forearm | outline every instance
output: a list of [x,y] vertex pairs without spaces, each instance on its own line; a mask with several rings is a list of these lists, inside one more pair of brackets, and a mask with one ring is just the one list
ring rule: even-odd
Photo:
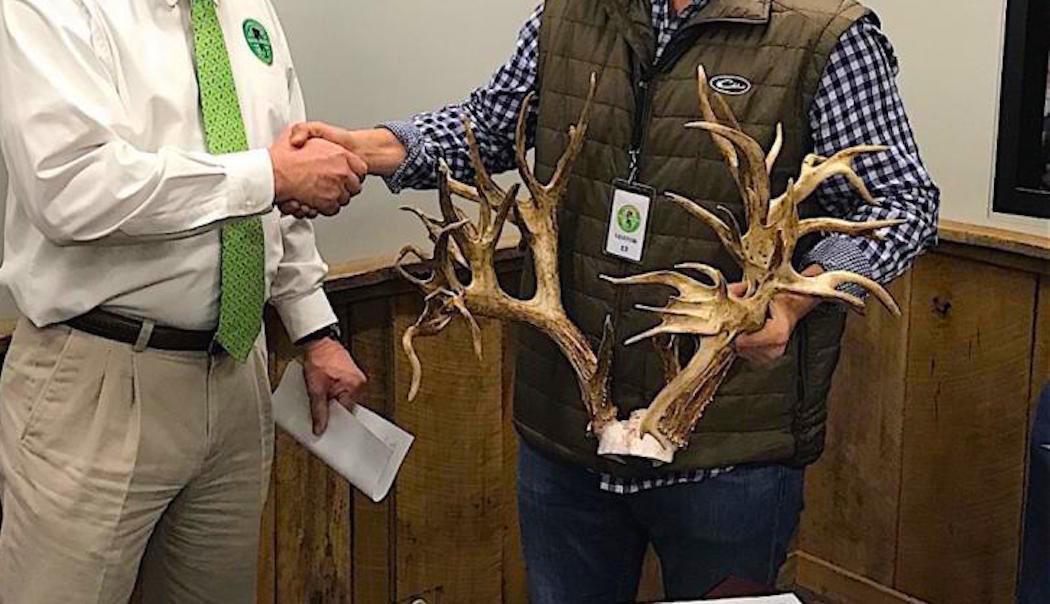
[[[918,255],[936,240],[936,225],[939,206],[939,191],[924,166],[896,84],[897,62],[890,44],[874,22],[863,20],[846,33],[830,59],[811,111],[811,130],[816,154],[827,156],[854,145],[884,145],[888,151],[859,157],[854,168],[880,205],[866,205],[844,179],[831,180],[816,192],[815,199],[829,215],[854,222],[901,220],[902,225],[880,231],[877,238],[832,235],[820,242],[801,260],[802,264],[818,263],[829,271],[845,270],[861,274],[884,284],[906,271]],[[853,295],[863,295],[863,290],[855,286],[844,286]]]
[[393,176],[398,169],[405,161],[408,156],[408,149],[391,130],[384,128],[354,131],[350,133],[347,148],[367,163],[370,174],[386,178]]
[[[10,179],[15,198],[32,222],[44,236],[57,245],[113,245],[182,238],[221,226],[227,221],[270,211],[274,197],[273,171],[267,152],[262,150],[220,157],[168,149],[155,153],[142,152],[120,141],[110,142],[77,155],[66,154],[64,163],[45,170],[32,168],[50,163],[11,136],[4,136],[11,172]],[[54,149],[55,158],[62,149]]]

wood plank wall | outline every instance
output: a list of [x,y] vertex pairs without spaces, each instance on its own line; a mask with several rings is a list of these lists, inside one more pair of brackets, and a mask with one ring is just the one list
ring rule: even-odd
[[[416,293],[389,275],[365,274],[335,285],[330,293],[355,358],[370,377],[364,403],[416,435],[417,439],[391,495],[378,505],[361,496],[283,433],[279,436],[269,505],[263,521],[264,542],[260,555],[260,603],[526,602],[516,514],[516,442],[510,422],[513,364],[512,330],[494,321],[481,321],[485,362],[476,359],[466,326],[455,322],[441,337],[419,340],[418,349],[424,360],[424,381],[417,400],[406,402],[410,376],[408,361],[399,345],[401,333],[418,317],[422,306]],[[504,277],[512,283],[520,272],[519,260],[504,261]],[[285,339],[270,342],[278,358],[290,352]]]
[[946,243],[936,252],[921,259],[911,273],[894,285],[894,293],[907,307],[903,321],[893,321],[880,309],[852,319],[847,332],[847,351],[833,389],[827,454],[808,474],[805,513],[800,538],[796,582],[841,602],[922,601],[941,603],[993,603],[1014,601],[1032,403],[1050,374],[1050,261]]

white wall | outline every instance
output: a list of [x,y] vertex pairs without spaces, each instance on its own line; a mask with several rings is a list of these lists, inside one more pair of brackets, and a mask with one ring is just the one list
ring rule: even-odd
[[901,86],[923,155],[943,192],[942,218],[1050,236],[1050,221],[1021,218],[991,213],[998,121],[998,108],[1001,79],[1006,0],[866,0],[883,18],[884,28],[895,45],[902,64]]

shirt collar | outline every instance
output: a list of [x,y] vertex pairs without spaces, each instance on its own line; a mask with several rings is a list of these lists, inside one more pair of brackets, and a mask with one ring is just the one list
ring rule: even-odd
[[[182,0],[160,0],[161,3],[167,6],[173,10]],[[220,0],[212,0],[217,6]]]

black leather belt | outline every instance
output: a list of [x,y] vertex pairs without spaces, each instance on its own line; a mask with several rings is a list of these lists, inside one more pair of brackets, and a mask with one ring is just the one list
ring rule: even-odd
[[66,321],[65,324],[74,329],[103,338],[137,346],[143,349],[148,348],[170,351],[190,351],[213,352],[220,349],[213,346],[215,331],[194,331],[161,326],[96,309],[85,314]]

